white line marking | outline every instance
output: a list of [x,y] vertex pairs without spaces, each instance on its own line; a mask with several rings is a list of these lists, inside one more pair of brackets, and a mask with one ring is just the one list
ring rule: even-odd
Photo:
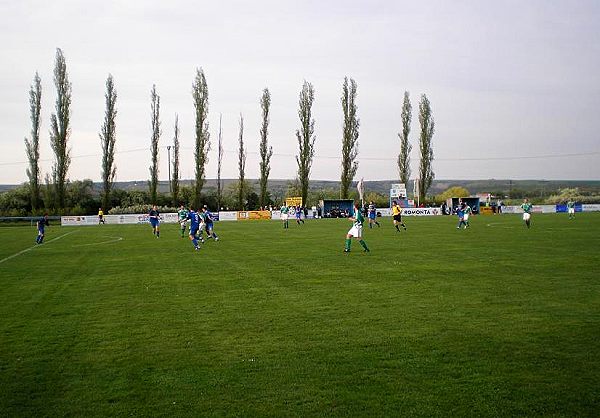
[[[17,253],[0,260],[0,264],[11,259],[30,251],[39,246],[37,244],[33,246],[25,249]],[[78,230],[74,230],[52,239],[41,245],[46,245],[50,243],[58,240],[77,231]]]
[[105,241],[94,243],[76,245],[71,246],[75,248],[86,246],[92,246],[105,244],[110,243],[119,242],[117,241],[121,241],[124,239],[121,237],[113,237],[105,236],[108,238],[112,238],[112,239]]

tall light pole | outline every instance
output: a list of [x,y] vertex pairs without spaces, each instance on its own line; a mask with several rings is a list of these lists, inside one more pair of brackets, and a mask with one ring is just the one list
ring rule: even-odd
[[169,189],[170,193],[172,193],[171,174],[171,165],[170,152],[171,146],[169,145],[167,146],[168,156],[168,171],[169,185]]

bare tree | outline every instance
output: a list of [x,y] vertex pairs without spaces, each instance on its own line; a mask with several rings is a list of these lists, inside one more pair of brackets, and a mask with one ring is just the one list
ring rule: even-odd
[[244,145],[243,137],[244,125],[243,117],[240,113],[239,130],[239,135],[238,139],[239,145],[239,157],[238,161],[239,175],[239,183],[237,201],[237,207],[243,210],[245,205],[246,190],[245,185],[245,166],[247,154]]
[[174,154],[173,161],[173,175],[171,184],[172,194],[172,204],[176,207],[179,203],[179,155],[180,151],[179,134],[178,120],[178,116],[176,113],[175,118],[174,130],[173,147]]
[[410,153],[412,149],[412,145],[409,142],[410,125],[412,118],[412,107],[409,96],[409,92],[405,91],[404,96],[404,100],[401,114],[402,126],[402,132],[398,134],[400,141],[400,152],[398,156],[398,161],[399,173],[401,182],[407,185],[409,181],[411,172],[410,165]]
[[219,122],[218,148],[218,156],[217,179],[217,205],[218,205],[217,209],[220,210],[221,206],[222,194],[221,169],[222,165],[223,150],[222,141],[222,126],[221,124],[222,120],[222,116],[220,113]]
[[427,192],[432,183],[434,176],[432,169],[432,162],[434,158],[433,154],[432,141],[435,126],[429,101],[423,93],[419,106],[419,119],[421,127],[420,140],[420,149],[421,157],[420,162],[418,188],[420,202],[424,201]]
[[260,144],[260,155],[261,159],[260,166],[260,190],[259,203],[261,207],[267,205],[268,201],[268,194],[267,190],[268,184],[268,179],[270,172],[270,160],[273,153],[272,146],[268,146],[268,127],[270,120],[269,116],[270,112],[271,97],[268,88],[264,88],[260,102],[262,111],[262,125],[260,131],[260,135],[261,139]]
[[68,170],[71,161],[68,141],[70,134],[70,124],[71,86],[66,68],[66,61],[63,53],[61,49],[57,47],[54,74],[54,82],[57,90],[56,109],[56,113],[51,115],[51,123],[50,138],[51,146],[55,154],[55,160],[52,171],[52,178],[56,192],[56,205],[61,209],[65,207],[66,185]]
[[194,194],[194,205],[196,208],[200,206],[201,193],[205,180],[205,167],[208,162],[208,153],[210,149],[210,139],[208,119],[208,90],[205,76],[201,68],[196,70],[196,76],[192,87],[192,93],[194,102],[196,118],[195,127],[195,171]]
[[314,143],[316,138],[314,134],[314,126],[315,122],[312,116],[312,107],[314,100],[314,89],[311,83],[304,81],[303,87],[299,96],[299,108],[298,113],[300,121],[300,129],[296,130],[296,135],[299,147],[299,155],[295,156],[298,166],[298,178],[300,183],[303,205],[307,205],[307,200],[309,184],[310,172],[314,155]]
[[100,134],[99,134],[102,150],[102,177],[103,183],[102,206],[104,210],[108,210],[110,202],[110,194],[113,186],[113,182],[116,174],[116,167],[114,163],[115,146],[116,138],[116,121],[117,111],[116,107],[117,93],[115,89],[113,77],[109,74],[106,82],[105,105],[105,115]]
[[42,94],[41,79],[36,71],[33,84],[30,88],[29,96],[30,98],[30,118],[32,123],[31,132],[31,140],[25,138],[26,153],[29,163],[29,167],[26,172],[29,179],[30,201],[32,212],[40,206],[40,184],[41,178],[40,174],[39,161],[40,156],[39,151],[40,126],[41,122],[41,98]]
[[343,86],[343,91],[341,99],[344,119],[343,124],[342,151],[340,197],[347,200],[349,188],[356,173],[358,166],[356,159],[358,152],[358,142],[360,121],[357,117],[357,108],[355,102],[357,94],[357,86],[356,81],[345,76]]
[[152,128],[151,145],[151,165],[149,169],[150,173],[150,180],[149,184],[150,190],[150,197],[153,204],[157,203],[158,173],[159,175],[158,159],[159,161],[158,147],[161,134],[160,125],[160,96],[157,94],[155,85],[154,84],[151,93],[151,103],[152,119],[151,124]]

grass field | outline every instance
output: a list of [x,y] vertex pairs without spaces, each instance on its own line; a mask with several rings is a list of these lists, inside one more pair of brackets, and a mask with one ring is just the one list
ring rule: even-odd
[[407,218],[408,232],[396,233],[387,218],[380,229],[364,230],[371,253],[362,253],[356,241],[350,254],[342,253],[344,237],[351,223],[345,220],[317,220],[285,230],[275,221],[216,223],[220,242],[209,242],[197,253],[187,239],[180,239],[176,225],[163,225],[160,240],[153,237],[149,226],[50,227],[43,246],[32,247],[36,233],[32,227],[0,227],[0,416],[370,416],[599,416],[600,404],[600,214],[586,212],[570,222],[565,215],[533,215],[533,228],[527,231],[517,215],[474,217],[470,230],[456,230],[456,217]]

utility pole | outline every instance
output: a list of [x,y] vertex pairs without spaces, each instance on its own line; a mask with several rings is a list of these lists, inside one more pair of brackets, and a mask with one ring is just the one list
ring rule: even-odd
[[172,193],[171,174],[171,165],[170,152],[171,146],[169,145],[167,146],[168,156],[168,170],[169,192]]

